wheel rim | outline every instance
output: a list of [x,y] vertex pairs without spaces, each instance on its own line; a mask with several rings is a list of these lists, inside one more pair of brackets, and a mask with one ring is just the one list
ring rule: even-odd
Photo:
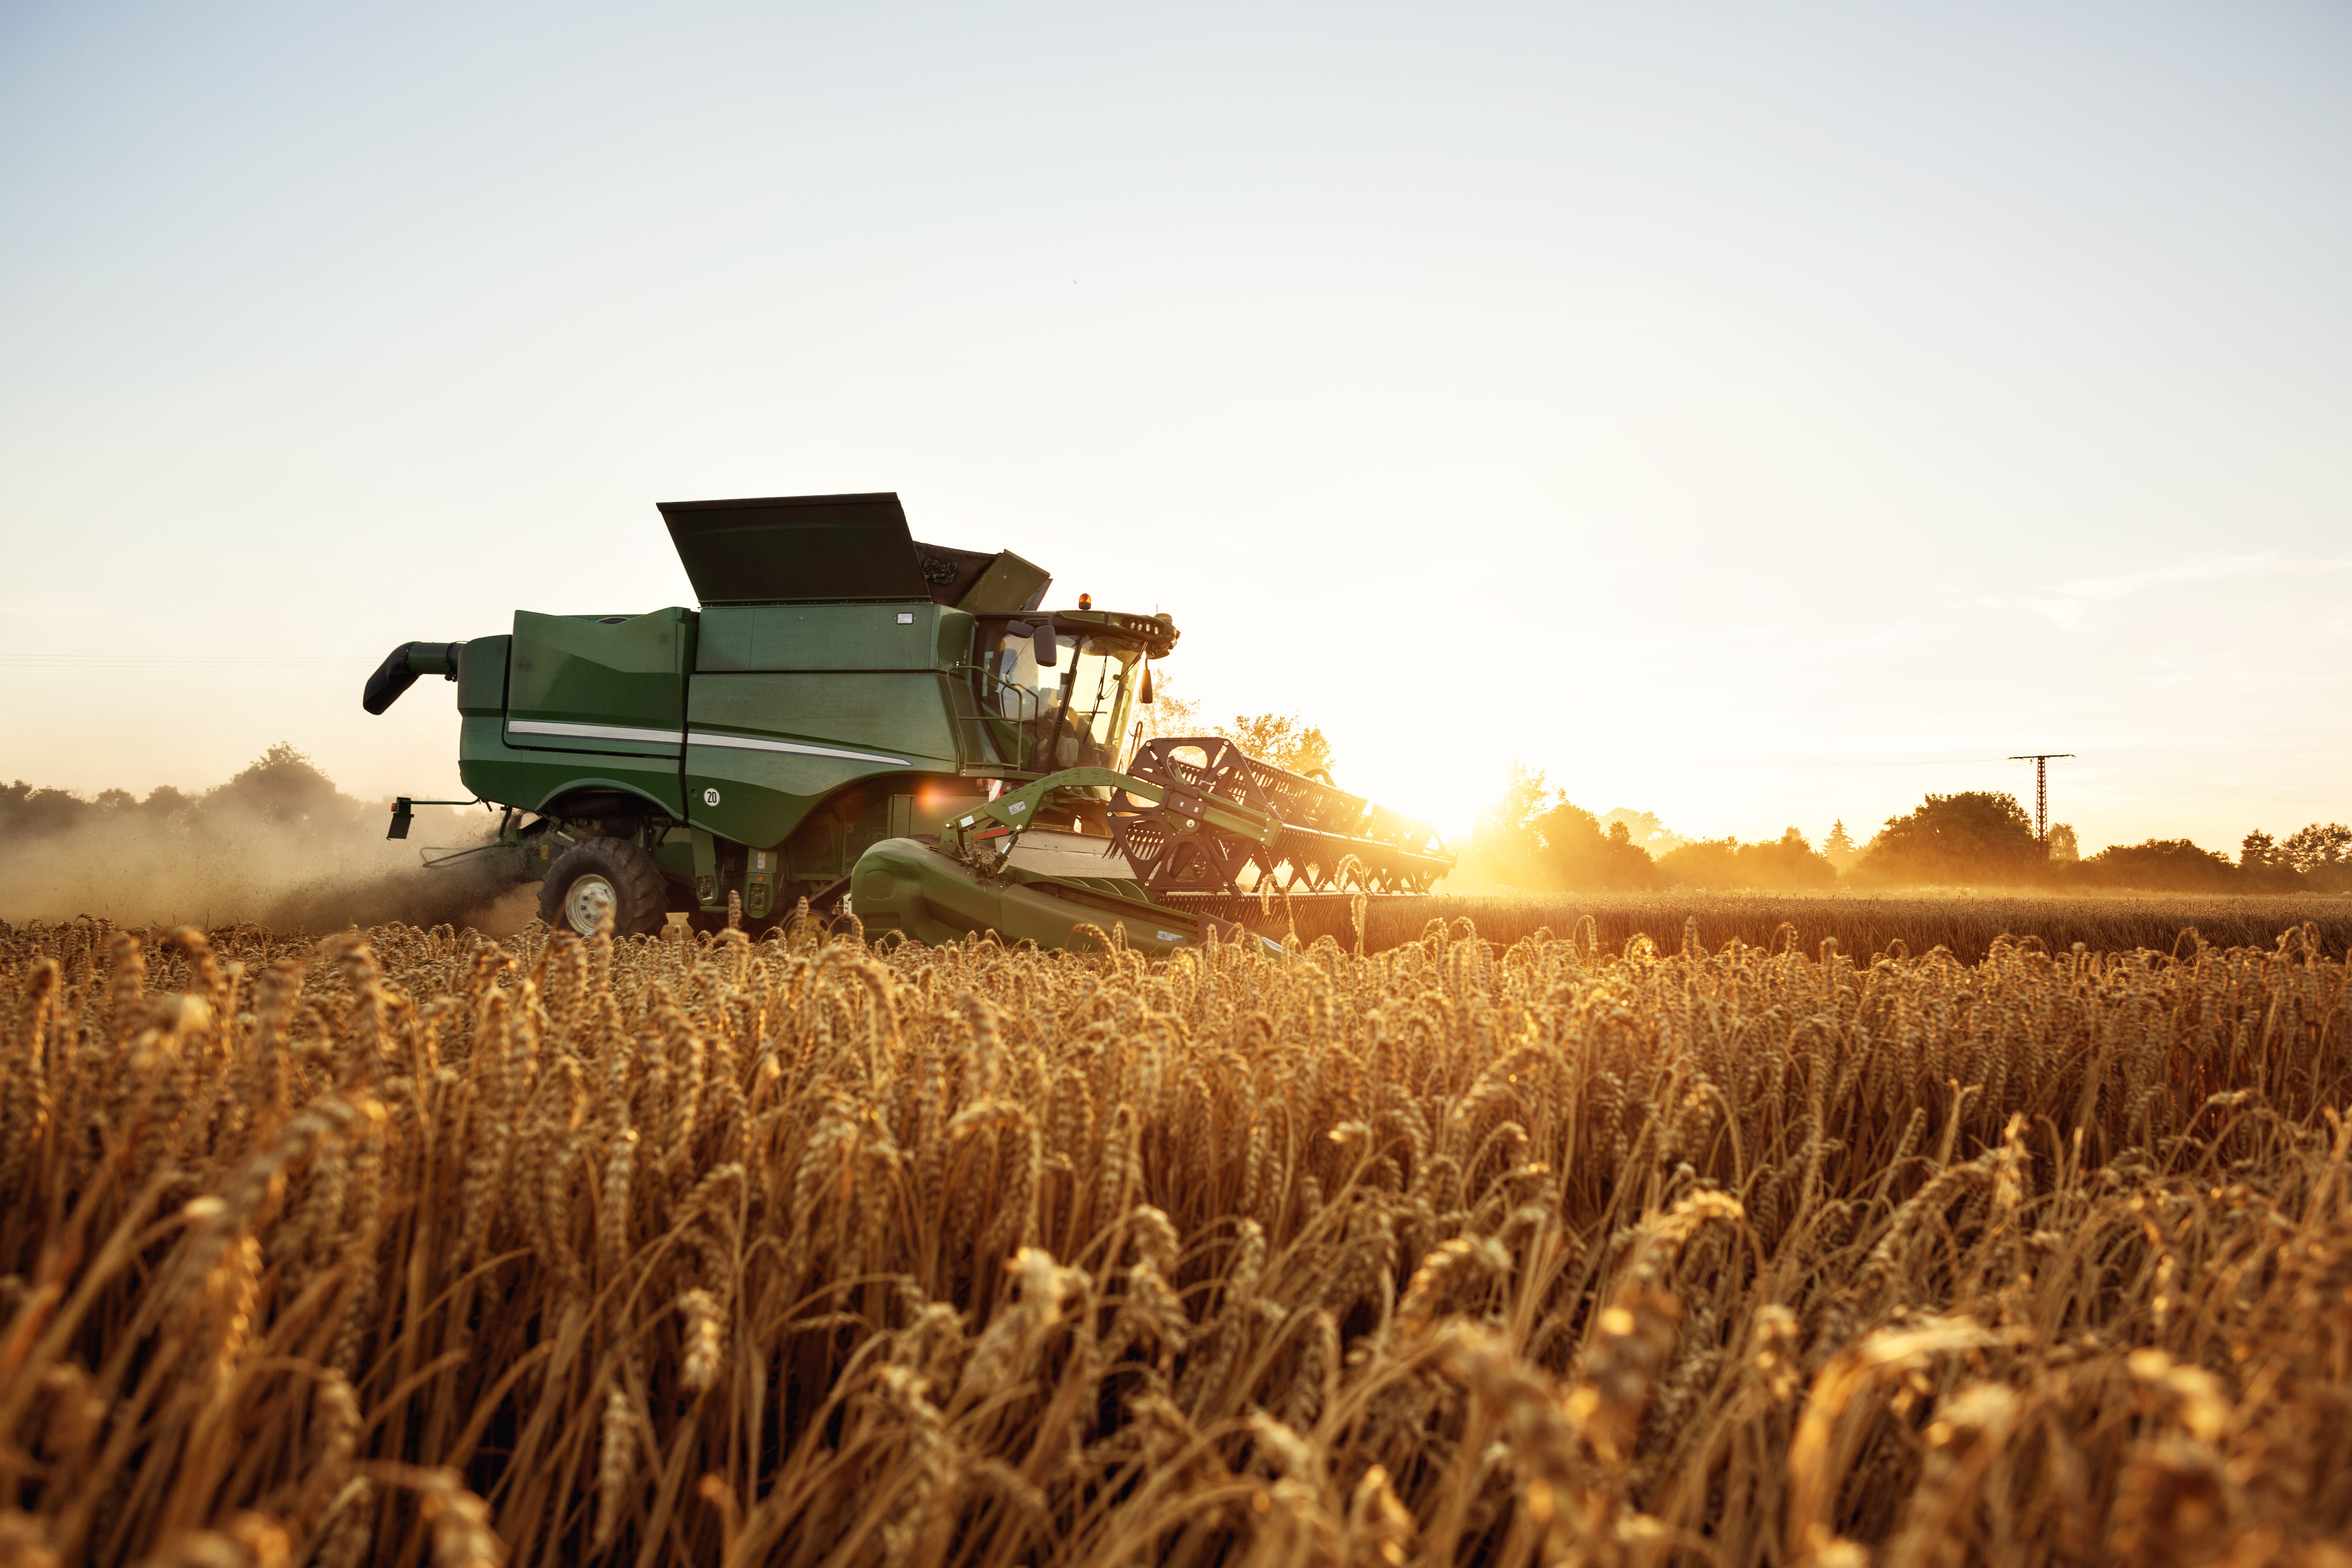
[[609,914],[617,921],[618,895],[613,884],[602,875],[591,873],[579,878],[566,893],[563,910],[567,923],[581,935],[594,935],[600,917]]

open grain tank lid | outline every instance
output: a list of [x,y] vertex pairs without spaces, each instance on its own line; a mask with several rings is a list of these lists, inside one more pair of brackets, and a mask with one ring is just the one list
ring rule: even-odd
[[880,493],[658,503],[680,559],[702,605],[930,601],[981,614],[1017,614],[1039,606],[1051,575],[1010,552],[977,552],[913,542],[897,494]]

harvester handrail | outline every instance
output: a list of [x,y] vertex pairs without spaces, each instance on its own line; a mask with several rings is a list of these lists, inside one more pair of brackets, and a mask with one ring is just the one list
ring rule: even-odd
[[[1035,742],[1025,728],[1046,712],[1047,700],[1045,691],[1003,677],[989,664],[961,660],[950,666],[950,676],[977,678],[980,685],[977,694],[981,700],[970,715],[958,715],[960,756],[961,752],[961,732],[968,729],[988,750],[1002,753],[1003,746],[992,724],[1011,731],[1017,754],[1009,764],[1025,771],[1029,763],[1029,753]],[[991,712],[986,704],[997,692],[1015,693],[1016,715]]]

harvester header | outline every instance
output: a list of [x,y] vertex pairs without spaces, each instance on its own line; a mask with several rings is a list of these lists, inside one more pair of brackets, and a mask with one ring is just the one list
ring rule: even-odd
[[984,929],[1055,946],[1120,928],[1131,946],[1166,952],[1246,917],[1269,897],[1346,898],[1424,892],[1454,862],[1436,835],[1333,786],[1252,758],[1219,737],[1145,739],[1136,707],[1152,702],[1150,665],[1173,654],[1180,634],[1169,616],[1044,607],[1051,575],[1011,551],[976,552],[916,542],[894,493],[663,503],[659,508],[698,604],[635,614],[553,616],[518,610],[509,632],[457,643],[404,643],[367,681],[362,706],[380,714],[423,676],[456,684],[461,777],[479,800],[503,809],[498,842],[465,855],[507,857],[520,879],[541,881],[541,916],[578,931],[650,931],[678,911],[698,921],[767,923],[808,903],[931,942]]

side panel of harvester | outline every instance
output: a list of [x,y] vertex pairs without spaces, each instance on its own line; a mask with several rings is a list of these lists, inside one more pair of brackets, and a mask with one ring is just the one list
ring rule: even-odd
[[[696,614],[671,608],[635,616],[561,616],[518,611],[511,637],[474,639],[460,655],[461,777],[478,795],[541,812],[562,797],[589,790],[618,791],[677,819],[685,819],[679,773],[688,679],[696,639]],[[497,720],[468,706],[465,687],[468,668],[504,654],[504,706]]]
[[975,619],[969,613],[926,604],[676,607],[635,616],[516,615],[513,635],[460,645],[461,775],[476,795],[544,814],[605,821],[606,830],[635,837],[647,814],[677,825],[656,850],[670,875],[691,879],[699,899],[723,899],[725,887],[740,884],[755,916],[845,875],[858,848],[880,837],[937,831],[983,788],[959,769],[991,758],[964,673]]
[[951,711],[949,670],[968,657],[973,617],[933,604],[712,607],[704,612],[700,647],[689,691],[684,774],[688,820],[722,837],[750,846],[780,846],[825,798],[861,780],[873,780],[884,795],[913,794],[925,774],[954,775],[965,760]]

